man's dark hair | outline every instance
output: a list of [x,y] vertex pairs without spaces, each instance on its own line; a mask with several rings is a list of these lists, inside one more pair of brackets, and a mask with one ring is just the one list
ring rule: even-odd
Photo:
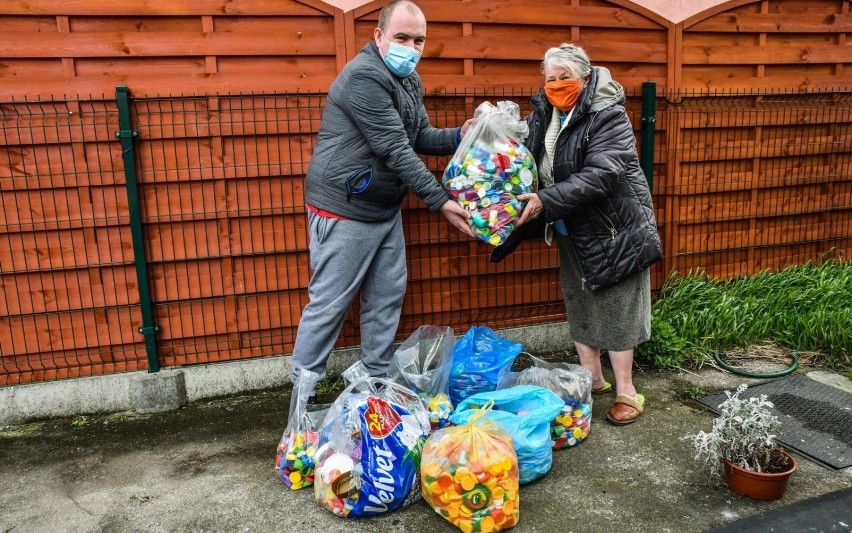
[[415,3],[410,0],[393,0],[383,7],[379,16],[378,26],[383,33],[387,30],[388,22],[396,8],[402,4],[408,4],[409,11],[413,14],[422,11]]

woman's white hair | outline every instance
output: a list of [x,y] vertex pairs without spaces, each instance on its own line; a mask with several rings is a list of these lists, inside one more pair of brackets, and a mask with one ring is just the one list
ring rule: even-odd
[[568,43],[562,43],[557,47],[549,48],[545,54],[541,67],[543,74],[548,67],[552,69],[564,69],[573,73],[577,78],[581,79],[587,76],[591,70],[591,64],[588,56],[584,49],[576,45]]

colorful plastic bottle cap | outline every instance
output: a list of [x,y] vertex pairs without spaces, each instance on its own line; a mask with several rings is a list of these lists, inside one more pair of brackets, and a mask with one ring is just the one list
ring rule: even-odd
[[472,221],[475,226],[479,228],[483,228],[487,226],[487,221],[478,213],[474,213],[472,216]]

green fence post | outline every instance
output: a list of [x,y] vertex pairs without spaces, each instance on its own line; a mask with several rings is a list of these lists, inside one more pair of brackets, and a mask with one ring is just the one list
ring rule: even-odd
[[656,81],[645,81],[642,85],[641,135],[640,158],[640,164],[648,183],[649,189],[653,189],[654,140],[656,116],[655,113]]
[[137,332],[144,334],[148,363],[148,373],[159,372],[159,363],[157,354],[156,337],[159,327],[154,324],[153,315],[153,308],[150,294],[142,226],[134,147],[133,140],[138,137],[138,131],[131,129],[129,102],[129,92],[127,86],[116,86],[116,96],[119,118],[119,130],[114,135],[121,143],[126,182],[131,231],[142,318],[142,325]]

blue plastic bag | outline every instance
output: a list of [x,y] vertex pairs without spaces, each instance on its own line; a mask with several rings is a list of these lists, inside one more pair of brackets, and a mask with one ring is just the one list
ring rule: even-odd
[[502,337],[486,326],[473,326],[455,345],[449,379],[449,391],[451,404],[457,405],[466,398],[481,392],[487,392],[496,390],[500,371],[510,366],[519,353],[523,350],[523,346]]
[[518,459],[520,484],[528,483],[546,474],[552,466],[552,443],[550,431],[550,423],[561,411],[565,405],[563,400],[556,394],[544,388],[530,385],[520,385],[511,388],[477,394],[466,399],[459,404],[450,419],[453,424],[459,425],[467,423],[477,410],[491,399],[494,403],[493,408],[483,417],[497,423],[511,436]]

